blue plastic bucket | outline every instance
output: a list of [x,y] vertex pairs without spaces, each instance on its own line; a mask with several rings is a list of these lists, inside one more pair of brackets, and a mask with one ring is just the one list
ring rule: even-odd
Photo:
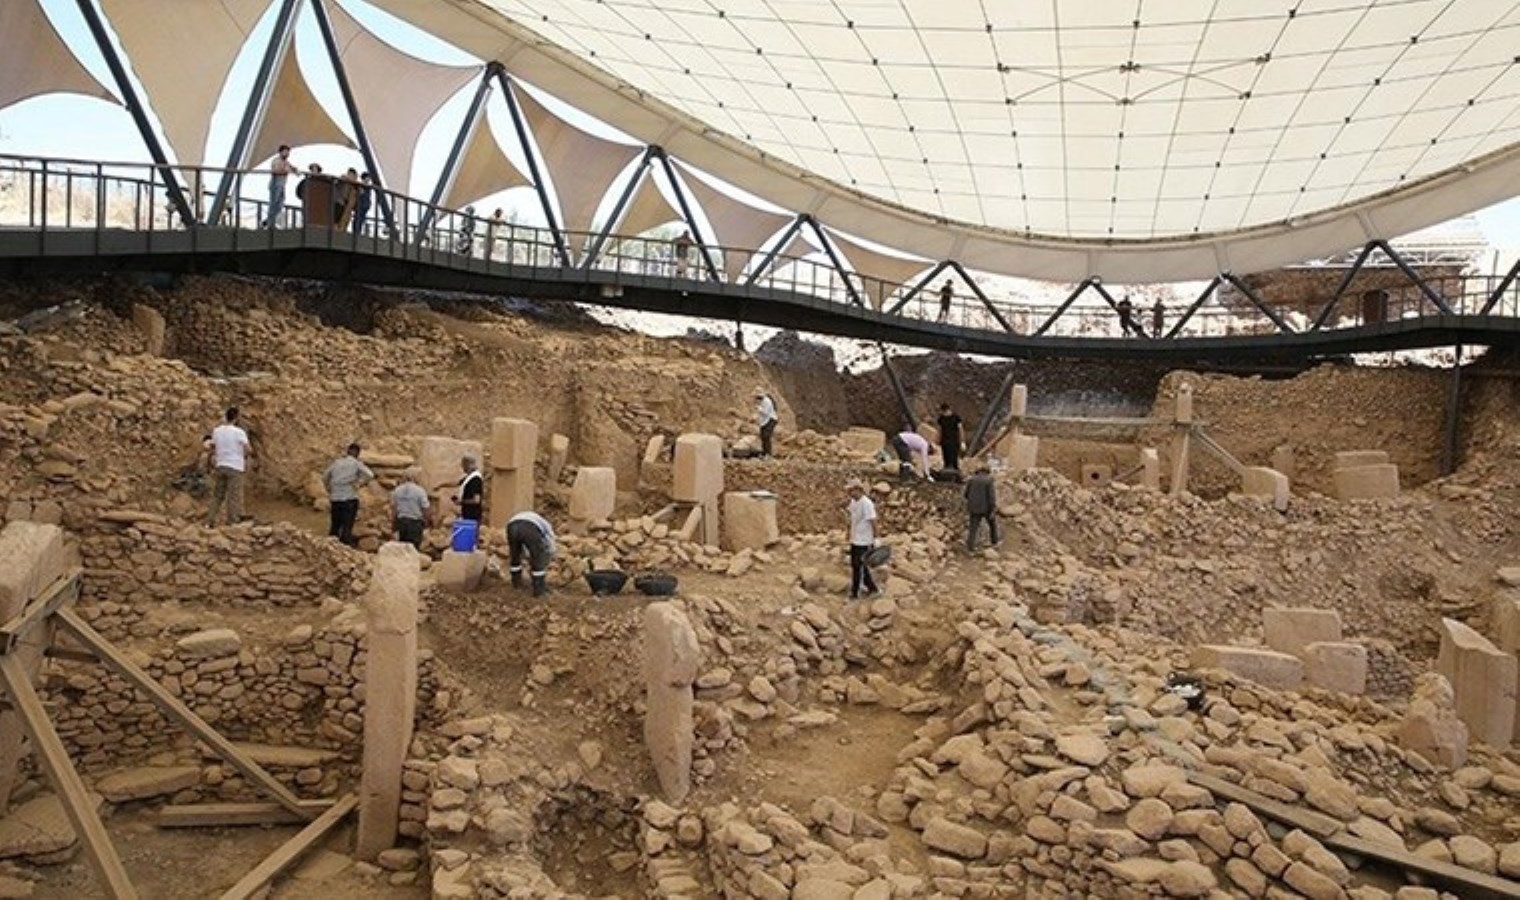
[[460,518],[454,520],[451,538],[451,549],[464,554],[476,550],[479,526],[478,521]]

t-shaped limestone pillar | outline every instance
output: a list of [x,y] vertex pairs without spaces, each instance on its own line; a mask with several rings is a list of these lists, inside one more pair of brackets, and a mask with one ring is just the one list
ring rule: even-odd
[[1155,448],[1143,448],[1140,452],[1141,474],[1140,485],[1147,490],[1161,491],[1161,473],[1159,451]]
[[1517,661],[1515,657],[1502,652],[1475,630],[1453,619],[1442,619],[1439,629],[1442,638],[1435,669],[1449,681],[1454,691],[1457,714],[1468,727],[1472,739],[1502,750],[1513,741],[1515,729],[1517,677]]
[[700,531],[702,543],[716,545],[719,541],[719,499],[724,487],[723,441],[715,435],[694,433],[682,435],[676,439],[673,472],[673,499],[678,502],[695,504],[703,510]]
[[583,528],[592,523],[608,520],[612,517],[616,504],[616,470],[609,467],[584,467],[579,467],[571,492],[569,512],[574,528]]
[[694,631],[684,611],[672,602],[659,602],[646,607],[644,618],[645,670],[647,692],[645,727],[645,740],[664,795],[670,802],[681,802],[689,791],[694,737],[693,703],[693,684],[701,663],[701,651]]
[[417,614],[419,583],[419,556],[409,544],[391,541],[380,548],[374,562],[371,581],[364,600],[366,639],[364,738],[356,856],[368,860],[394,845],[399,821],[402,772],[413,733],[417,684]]
[[532,421],[510,418],[497,418],[492,421],[491,463],[493,471],[489,522],[492,528],[503,529],[512,516],[520,512],[532,510],[534,505],[534,467],[537,449],[538,427]]

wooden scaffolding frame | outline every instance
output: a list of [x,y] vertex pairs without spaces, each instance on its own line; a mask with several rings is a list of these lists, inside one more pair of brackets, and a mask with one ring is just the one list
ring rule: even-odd
[[[351,793],[336,801],[304,801],[86,623],[72,607],[80,592],[82,570],[75,567],[33,598],[18,615],[0,626],[0,685],[41,767],[55,791],[101,883],[111,897],[123,900],[139,897],[79,773],[73,763],[32,681],[43,657],[102,664],[147,697],[164,716],[189,732],[252,784],[273,799],[274,804],[212,804],[198,817],[192,808],[179,807],[179,820],[163,824],[235,824],[293,820],[306,826],[224,893],[223,900],[251,897],[345,819],[357,807],[357,796]],[[79,647],[55,646],[59,630]]]

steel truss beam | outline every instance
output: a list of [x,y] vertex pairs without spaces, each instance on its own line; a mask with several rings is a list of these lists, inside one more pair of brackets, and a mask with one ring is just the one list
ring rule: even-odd
[[[703,236],[692,210],[692,206],[667,154],[662,148],[654,147],[655,157],[660,164],[677,198],[681,213],[697,245],[711,280],[717,282],[722,281],[710,249],[717,241],[710,242]],[[740,349],[742,350],[742,329],[739,333],[740,339]]]
[[877,347],[882,356],[883,366],[896,397],[905,422],[911,430],[917,430],[918,422],[904,385],[894,365],[884,343],[877,341]]
[[832,267],[840,276],[845,286],[847,294],[853,303],[862,308],[869,308],[852,281],[852,274],[861,278],[863,286],[865,276],[850,272],[845,268],[841,259],[816,218],[805,212],[799,216],[799,223],[811,228],[829,259]]
[[1005,331],[1016,334],[1015,329],[995,306],[977,282],[957,260],[947,260],[939,263],[886,312],[891,316],[897,314],[916,296],[928,288],[932,281],[947,269],[951,270],[959,274],[964,282],[979,299],[987,310]]
[[236,183],[249,163],[250,144],[266,114],[274,75],[289,49],[294,25],[301,0],[282,0],[273,28],[237,129],[224,171],[207,217],[207,223],[214,225],[220,221],[227,201]]
[[1480,311],[1479,315],[1488,315],[1499,302],[1505,292],[1520,274],[1520,257],[1515,262],[1496,288],[1489,297]]
[[1014,367],[1005,377],[999,389],[989,403],[979,421],[968,447],[969,456],[977,456],[986,450],[984,443],[1014,386],[1017,382],[1018,370]]
[[511,79],[504,70],[499,70],[498,76],[519,143],[529,169],[529,176],[532,181],[544,212],[547,225],[563,266],[567,268],[572,267],[572,261],[564,233],[557,221],[545,184],[537,158],[536,144],[530,138],[530,133],[514,94]]
[[[339,51],[336,35],[325,5],[330,0],[311,0],[313,12],[333,69],[361,154],[374,183],[373,191],[374,199],[389,234],[397,234],[391,199],[385,187],[391,182],[383,173],[366,130]],[[394,173],[404,188],[399,193],[405,194],[410,173]]]
[[468,146],[470,139],[484,119],[486,103],[490,95],[492,82],[499,75],[500,67],[498,63],[492,62],[485,67],[460,126],[435,186],[428,204],[422,213],[415,231],[416,240],[421,241],[437,216],[437,212],[444,197],[457,178],[459,165]]
[[625,185],[601,231],[594,236],[593,241],[581,265],[582,269],[590,269],[598,258],[603,247],[622,217],[626,208],[640,184],[657,149],[653,146],[648,146],[640,156],[632,174]]
[[799,216],[791,221],[781,233],[780,237],[774,241],[771,247],[761,259],[759,263],[752,268],[749,275],[745,277],[745,284],[752,284],[767,271],[781,250],[785,248],[801,227],[803,217]]
[[1169,340],[1176,338],[1193,316],[1215,293],[1223,281],[1221,276],[1215,276],[1169,331],[1165,334],[1164,339]]
[[1348,289],[1355,276],[1360,272],[1376,247],[1376,242],[1369,242],[1363,246],[1352,265],[1345,273],[1332,297],[1316,317],[1309,331],[1319,331],[1329,319],[1338,304]]
[[1033,336],[1041,336],[1062,317],[1070,307],[1096,280],[1089,276],[1079,283],[1056,310],[1034,331]]
[[1443,315],[1451,315],[1455,313],[1446,301],[1424,278],[1420,276],[1386,240],[1380,239],[1374,242],[1379,249],[1394,262],[1397,267],[1412,281],[1430,303],[1438,309]]
[[1238,290],[1261,312],[1274,324],[1281,333],[1292,334],[1296,331],[1273,309],[1265,303],[1258,293],[1246,283],[1232,273],[1224,272],[1220,277]]
[[105,27],[103,19],[93,0],[77,0],[77,5],[112,75],[114,81],[148,151],[164,180],[169,199],[187,228],[197,225],[197,218],[171,165],[164,147],[146,114],[146,110]]

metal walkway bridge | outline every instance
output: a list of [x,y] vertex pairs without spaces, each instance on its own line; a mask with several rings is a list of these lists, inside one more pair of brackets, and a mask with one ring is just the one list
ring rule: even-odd
[[[176,170],[179,179],[198,186],[230,179],[229,197],[214,223],[188,225],[167,194],[164,167],[0,156],[0,276],[88,275],[122,271],[229,273],[361,282],[369,285],[566,301],[784,328],[878,342],[1009,358],[1152,360],[1181,365],[1294,363],[1351,353],[1451,346],[1520,346],[1520,261],[1502,278],[1466,277],[1431,285],[1384,243],[1368,244],[1314,318],[1267,302],[1243,279],[1224,272],[1209,282],[1193,302],[1156,328],[1149,308],[1136,308],[1130,333],[1123,331],[1116,292],[1096,275],[1075,286],[1058,307],[1008,301],[974,276],[954,261],[924,262],[924,275],[900,285],[852,273],[816,223],[801,215],[765,251],[613,234],[574,234],[495,221],[395,194],[370,198],[385,203],[394,227],[383,226],[378,216],[354,224],[340,201],[349,184],[320,175],[306,182],[304,208],[286,208],[270,221],[266,175],[200,168]],[[1347,295],[1353,278],[1376,253],[1405,270],[1410,287],[1385,294],[1371,322]],[[805,233],[815,251],[801,258],[781,253]],[[949,278],[956,284],[945,307],[936,286]]]

